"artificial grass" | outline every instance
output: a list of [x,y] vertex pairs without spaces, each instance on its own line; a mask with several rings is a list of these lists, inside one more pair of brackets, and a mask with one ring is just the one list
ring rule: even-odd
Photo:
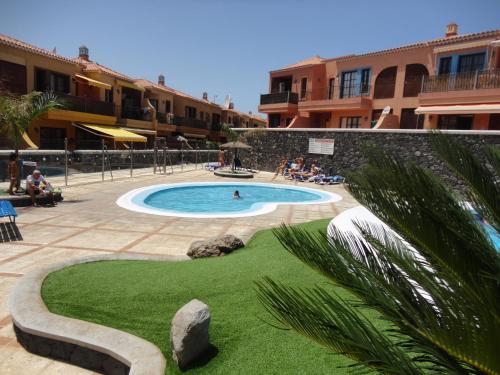
[[[274,322],[257,299],[254,282],[266,275],[290,285],[305,287],[319,284],[327,288],[333,288],[326,279],[313,271],[284,250],[269,229],[256,234],[246,247],[224,257],[199,259],[194,261],[178,262],[131,261],[108,261],[77,265],[50,274],[43,283],[42,296],[51,312],[116,328],[134,334],[152,342],[161,349],[167,360],[167,374],[180,374],[172,359],[169,344],[169,332],[171,319],[177,310],[194,297],[209,305],[212,316],[210,331],[211,340],[218,350],[218,354],[205,365],[186,371],[195,374],[347,374],[351,372],[348,368],[342,367],[353,363],[345,357],[336,355],[294,332],[277,329],[269,325]],[[329,220],[321,220],[300,225],[310,230],[324,230]],[[346,292],[337,290],[343,296],[347,296]]]

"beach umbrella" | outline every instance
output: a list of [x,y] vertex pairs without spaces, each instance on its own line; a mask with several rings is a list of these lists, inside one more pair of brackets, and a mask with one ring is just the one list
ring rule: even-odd
[[238,149],[251,149],[252,147],[242,142],[238,141],[232,141],[234,142],[230,142],[220,145],[221,149],[233,149],[235,150],[233,160],[232,166],[231,169],[233,173],[234,171],[235,165],[235,161],[237,157]]

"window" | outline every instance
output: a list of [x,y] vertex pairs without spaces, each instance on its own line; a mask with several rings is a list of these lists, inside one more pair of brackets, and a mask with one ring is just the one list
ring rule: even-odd
[[307,87],[307,77],[305,77],[301,79],[301,85],[300,96],[301,98],[305,98],[306,97]]
[[157,112],[158,112],[158,99],[155,99],[149,98],[149,101],[153,107],[154,107]]
[[220,114],[214,113],[212,115],[212,125],[217,126],[221,123],[221,118]]
[[232,122],[232,118],[230,115],[228,118],[228,123],[231,124]]
[[40,127],[40,149],[64,149],[64,140],[66,137],[66,129],[64,128]]
[[341,91],[340,94],[341,98],[349,98],[355,96],[355,92],[356,80],[357,71],[350,71],[348,72],[343,72],[342,75]]
[[168,99],[166,102],[166,113],[170,113],[171,111],[171,103]]
[[443,75],[450,74],[451,72],[451,64],[452,58],[450,57],[445,57],[440,59],[439,71],[438,72],[439,75]]
[[70,76],[42,69],[36,69],[35,74],[36,84],[35,82],[36,91],[52,91],[58,93],[62,93],[69,94],[70,90]]
[[370,74],[370,69],[362,69],[361,72],[361,94],[366,94],[369,92]]
[[422,129],[423,127],[424,115],[419,115],[415,114],[415,108],[403,108],[401,112],[400,124],[400,128],[403,129]]
[[360,127],[360,123],[361,117],[341,117],[340,120],[340,127],[343,128],[358,128]]
[[15,94],[27,94],[27,79],[26,68],[24,65],[20,65],[1,60],[0,61],[0,92],[4,91],[9,92]]
[[204,120],[204,113],[205,112],[201,111],[200,110],[199,115],[200,120]]
[[190,106],[186,106],[185,109],[185,117],[187,118],[191,118],[196,119],[196,115],[197,111],[196,108]]
[[106,89],[105,92],[105,102],[109,103],[113,103],[113,92],[112,88],[111,90]]
[[459,58],[458,68],[458,72],[473,72],[482,70],[484,66],[485,60],[485,52],[467,55],[461,55]]
[[396,80],[397,72],[397,66],[392,67],[386,68],[380,72],[375,80],[374,95],[374,99],[394,98]]
[[280,127],[281,117],[281,115],[279,114],[269,114],[269,127],[271,128],[275,128]]
[[440,115],[438,118],[438,129],[464,130],[468,130],[472,129],[473,115]]
[[334,95],[334,90],[335,78],[331,78],[329,79],[328,90],[328,99],[333,99]]

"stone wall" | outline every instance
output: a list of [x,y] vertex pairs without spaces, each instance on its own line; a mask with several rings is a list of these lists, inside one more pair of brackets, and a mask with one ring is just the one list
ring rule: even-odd
[[57,340],[46,338],[28,333],[23,331],[13,324],[14,329],[18,341],[28,352],[42,356],[51,358],[70,363],[102,374],[115,375],[125,375],[129,374],[130,368],[125,364],[106,354],[97,351],[73,344]]
[[[412,160],[423,166],[432,170],[454,186],[461,185],[460,180],[456,178],[432,148],[430,140],[431,135],[428,131],[420,130],[376,130],[354,129],[270,129],[266,130],[242,130],[242,140],[253,148],[249,151],[240,151],[240,158],[244,166],[267,171],[275,171],[281,157],[293,158],[304,155],[307,164],[317,160],[325,173],[333,175],[337,174],[344,175],[348,172],[357,170],[363,163],[362,146],[368,143],[376,145],[385,150],[396,154],[405,160]],[[481,150],[485,145],[493,145],[500,146],[500,131],[444,131],[470,148],[481,158],[483,158]],[[335,140],[335,148],[333,156],[309,154],[308,149],[309,138],[329,138]]]

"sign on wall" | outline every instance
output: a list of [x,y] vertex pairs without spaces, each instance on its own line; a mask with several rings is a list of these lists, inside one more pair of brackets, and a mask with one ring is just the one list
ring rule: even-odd
[[311,154],[316,154],[333,155],[334,151],[334,139],[325,139],[313,138],[309,138],[309,151],[307,151]]

